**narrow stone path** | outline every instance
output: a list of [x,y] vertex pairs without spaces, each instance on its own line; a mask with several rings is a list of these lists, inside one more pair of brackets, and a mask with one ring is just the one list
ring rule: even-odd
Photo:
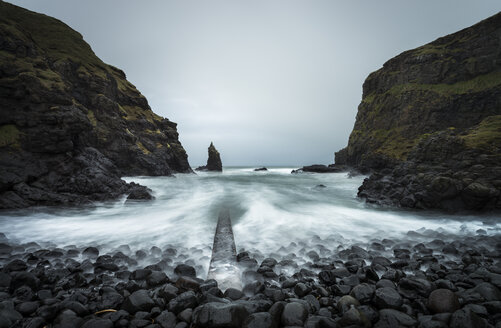
[[242,289],[241,276],[241,272],[237,266],[236,255],[236,249],[229,210],[227,208],[220,211],[217,224],[212,251],[212,256],[209,268],[208,279],[215,279],[218,283],[219,288],[224,292],[227,288],[233,288]]

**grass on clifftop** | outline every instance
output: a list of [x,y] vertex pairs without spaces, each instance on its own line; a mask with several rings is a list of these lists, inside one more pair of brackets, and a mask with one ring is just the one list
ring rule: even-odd
[[437,93],[444,96],[448,96],[456,94],[464,94],[484,91],[501,85],[501,72],[499,71],[478,76],[472,79],[451,84],[425,84],[409,83],[393,86],[388,92],[394,96],[396,96],[404,92],[417,90],[430,91]]
[[486,118],[473,128],[469,130],[467,134],[461,137],[464,141],[466,146],[470,148],[483,149],[494,152],[499,151],[501,147],[501,115],[496,115],[494,116],[490,116]]

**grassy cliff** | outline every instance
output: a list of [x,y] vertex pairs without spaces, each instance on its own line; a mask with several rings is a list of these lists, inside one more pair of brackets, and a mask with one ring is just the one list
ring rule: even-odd
[[[501,32],[501,14],[497,14],[471,27],[438,39],[431,43],[403,53],[385,63],[381,69],[369,75],[364,84],[362,101],[359,106],[354,128],[350,136],[348,146],[337,155],[336,163],[368,168],[390,167],[406,160],[409,154],[419,141],[435,132],[454,129],[459,134],[471,128],[487,118],[501,113],[501,41],[499,36]],[[500,129],[490,129],[491,133],[498,134]],[[490,124],[500,124],[497,119]],[[467,145],[474,146],[473,142]]]
[[[106,193],[115,195],[112,190],[125,190],[122,184],[111,183],[109,188],[97,188],[95,183],[88,183],[84,191],[80,186],[71,187],[67,184],[75,183],[74,174],[83,170],[70,167],[77,162],[85,167],[83,175],[92,180],[97,174],[94,170],[99,169],[101,173],[108,172],[112,176],[129,175],[169,175],[176,172],[191,172],[187,159],[187,155],[178,139],[176,124],[154,113],[149,106],[145,97],[127,80],[124,72],[101,61],[83,39],[81,35],[59,20],[0,1],[0,104],[2,111],[0,118],[0,161],[3,171],[0,175],[0,194],[8,192],[8,199],[15,199],[22,205],[59,203],[62,192],[75,196],[68,202],[72,202],[82,194],[87,195],[99,194],[98,198],[106,198]],[[54,179],[61,175],[53,170],[59,165],[65,165],[65,179]],[[93,157],[101,166],[91,164]],[[22,165],[27,161],[32,165]]]

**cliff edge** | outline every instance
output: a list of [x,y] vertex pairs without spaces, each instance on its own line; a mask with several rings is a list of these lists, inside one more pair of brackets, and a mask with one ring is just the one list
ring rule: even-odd
[[415,49],[403,53],[385,63],[381,69],[370,74],[364,83],[362,101],[359,106],[355,124],[349,139],[348,146],[335,154],[336,164],[350,165],[364,172],[374,172],[359,189],[359,195],[371,202],[415,208],[462,209],[489,210],[501,208],[501,12],[475,25]]
[[101,61],[78,33],[57,19],[29,11],[4,2],[0,2],[0,165],[0,208],[9,208],[45,205],[75,204],[116,198],[125,193],[147,198],[144,187],[133,184],[127,184],[119,177],[137,175],[170,175],[175,172],[191,172],[186,153],[178,139],[176,124],[154,113],[149,106],[145,97],[127,80],[124,72]]

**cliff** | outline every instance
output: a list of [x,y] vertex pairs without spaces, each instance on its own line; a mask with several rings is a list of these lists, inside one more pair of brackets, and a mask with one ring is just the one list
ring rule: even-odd
[[359,196],[366,198],[371,202],[421,208],[462,209],[485,209],[500,208],[501,170],[499,165],[501,141],[501,12],[475,25],[415,49],[405,52],[386,62],[380,70],[370,74],[364,83],[362,101],[359,106],[355,124],[346,148],[336,153],[336,164],[346,164],[357,168],[363,172],[375,172],[360,189]]
[[176,124],[154,113],[143,95],[127,80],[124,72],[101,61],[78,33],[57,19],[29,11],[4,2],[0,2],[0,167],[0,208],[23,207],[37,205],[71,204],[115,198],[123,194],[144,195],[144,188],[121,180],[119,176],[144,175],[170,175],[175,172],[191,172],[186,153],[178,139]]

